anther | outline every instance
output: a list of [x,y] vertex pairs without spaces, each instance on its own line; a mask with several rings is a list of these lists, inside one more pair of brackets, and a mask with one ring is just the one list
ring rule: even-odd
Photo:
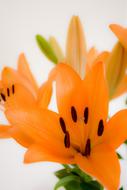
[[7,96],[10,96],[10,91],[8,87],[7,90]]
[[104,127],[103,120],[100,120],[99,122],[98,129],[98,133],[97,131],[98,136],[102,136],[102,135],[104,131]]
[[91,142],[89,138],[86,143],[85,151],[83,155],[87,157],[88,156],[90,156],[91,150]]
[[15,92],[14,83],[12,86],[12,92],[14,95]]
[[6,98],[4,94],[2,93],[0,94],[2,99],[4,100],[2,101],[6,101]]
[[66,148],[69,148],[70,146],[70,136],[68,131],[67,130],[64,138],[64,144]]
[[66,133],[66,126],[63,118],[61,116],[59,119],[60,125],[62,129],[63,133],[67,134]]
[[74,106],[72,106],[71,109],[71,115],[74,122],[77,122],[77,114],[76,110]]
[[87,124],[88,123],[88,119],[89,111],[87,106],[84,111],[84,123]]

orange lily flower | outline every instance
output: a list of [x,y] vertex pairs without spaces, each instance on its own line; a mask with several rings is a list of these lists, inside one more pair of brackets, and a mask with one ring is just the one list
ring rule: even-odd
[[[5,67],[2,72],[1,76],[0,89],[0,98],[1,102],[0,105],[3,111],[7,109],[6,108],[4,102],[5,102],[7,97],[11,97],[9,96],[14,93],[14,84],[19,84],[23,86],[27,89],[28,89],[30,93],[34,96],[37,106],[44,108],[47,108],[52,94],[52,86],[47,83],[41,84],[43,85],[39,88],[29,68],[29,66],[24,54],[20,54],[18,61],[18,66],[17,70],[15,70],[9,67]],[[10,137],[9,132],[8,132],[11,127],[12,129],[12,126],[4,125],[0,125],[0,138],[5,138]],[[22,95],[21,96],[22,98]]]
[[[120,167],[118,158],[115,151],[124,141],[127,137],[127,110],[120,111],[108,120],[107,118],[108,114],[108,93],[103,64],[99,63],[94,65],[90,71],[86,75],[85,79],[83,81],[71,67],[66,64],[58,64],[52,71],[49,77],[49,82],[52,83],[55,79],[56,83],[56,90],[58,113],[46,109],[40,108],[35,104],[35,98],[26,87],[19,85],[15,85],[15,93],[6,99],[5,103],[6,109],[5,114],[8,120],[14,128],[10,132],[17,141],[26,147],[29,147],[25,155],[24,163],[28,163],[42,161],[51,161],[55,162],[79,165],[81,169],[96,178],[109,190],[117,190],[119,186],[120,172]],[[21,133],[13,134],[14,131],[20,131]],[[116,130],[117,132],[120,135],[116,135]]]

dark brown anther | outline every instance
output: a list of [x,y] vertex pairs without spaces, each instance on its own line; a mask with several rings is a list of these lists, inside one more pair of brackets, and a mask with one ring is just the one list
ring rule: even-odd
[[67,130],[64,138],[64,144],[66,148],[69,148],[70,146],[70,136],[68,131]]
[[3,101],[6,101],[6,96],[2,93],[0,94]]
[[7,96],[10,96],[10,91],[8,87],[7,90]]
[[60,124],[60,125],[62,129],[63,133],[67,134],[66,133],[66,126],[63,118],[61,116],[59,120]]
[[85,151],[83,155],[87,157],[88,156],[90,156],[91,150],[91,142],[89,138],[86,143]]
[[13,84],[12,86],[12,91],[13,95],[15,93],[15,89]]
[[74,106],[72,106],[71,109],[71,115],[74,122],[77,122],[77,114],[76,110]]
[[104,131],[104,127],[103,120],[100,120],[99,122],[98,129],[98,133],[97,131],[98,136],[102,136],[102,135]]
[[87,124],[88,122],[88,120],[89,110],[87,106],[84,111],[84,123]]

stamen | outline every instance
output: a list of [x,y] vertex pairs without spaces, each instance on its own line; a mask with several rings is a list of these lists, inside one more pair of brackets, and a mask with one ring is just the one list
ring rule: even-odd
[[12,92],[14,95],[15,92],[14,83],[12,86]]
[[8,87],[7,90],[7,95],[10,96],[10,91]]
[[6,98],[4,94],[2,93],[0,94],[2,99],[4,100],[2,101],[6,101]]
[[98,136],[102,136],[102,135],[104,131],[104,127],[103,120],[100,120],[99,122],[98,129],[98,133],[97,131]]
[[88,119],[89,111],[87,106],[84,111],[84,123],[87,124],[88,123]]
[[70,136],[68,131],[67,130],[65,136],[64,140],[64,144],[66,148],[69,148],[70,146]]
[[71,115],[74,122],[77,122],[77,114],[76,110],[74,106],[72,106],[71,109]]
[[67,131],[66,130],[66,126],[63,118],[61,116],[59,120],[60,124],[60,125],[62,129],[63,133],[65,133],[65,135]]
[[88,156],[90,156],[91,150],[91,142],[89,138],[86,143],[85,151],[83,155],[87,157]]

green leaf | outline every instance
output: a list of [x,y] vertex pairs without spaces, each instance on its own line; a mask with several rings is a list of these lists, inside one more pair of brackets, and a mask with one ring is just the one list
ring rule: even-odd
[[70,171],[66,169],[62,169],[58,171],[57,171],[54,173],[56,177],[58,177],[60,179],[69,175],[71,175]]
[[123,158],[117,151],[117,155],[119,159],[123,159]]
[[62,164],[62,165],[64,168],[69,170],[70,169],[72,168],[67,164]]
[[127,145],[127,140],[123,143]]
[[92,181],[92,178],[81,170],[77,167],[75,169],[74,167],[71,171],[72,173],[77,175],[80,176],[83,181],[87,182]]
[[73,167],[71,167],[68,165],[64,165],[64,169],[58,170],[60,171],[55,172],[55,175],[60,179],[57,183],[54,190],[58,189],[58,188],[63,186],[66,190],[102,190],[104,189],[101,184],[97,181],[92,179],[90,176],[85,173],[76,165],[70,165]]
[[124,190],[122,186],[119,190]]
[[58,63],[58,60],[49,42],[42,36],[38,34],[37,36],[36,34],[36,40],[38,45],[40,49],[49,60],[56,64]]
[[80,178],[78,176],[72,175],[68,175],[70,176],[67,176],[63,178],[58,181],[54,188],[54,190],[57,190],[59,187],[63,187],[67,185],[68,183],[73,181],[80,182]]
[[85,190],[83,189],[82,188],[80,184],[80,182],[73,181],[69,182],[66,186],[63,187],[67,190]]
[[92,181],[88,183],[81,183],[81,187],[86,190],[103,190],[104,188],[96,181]]

